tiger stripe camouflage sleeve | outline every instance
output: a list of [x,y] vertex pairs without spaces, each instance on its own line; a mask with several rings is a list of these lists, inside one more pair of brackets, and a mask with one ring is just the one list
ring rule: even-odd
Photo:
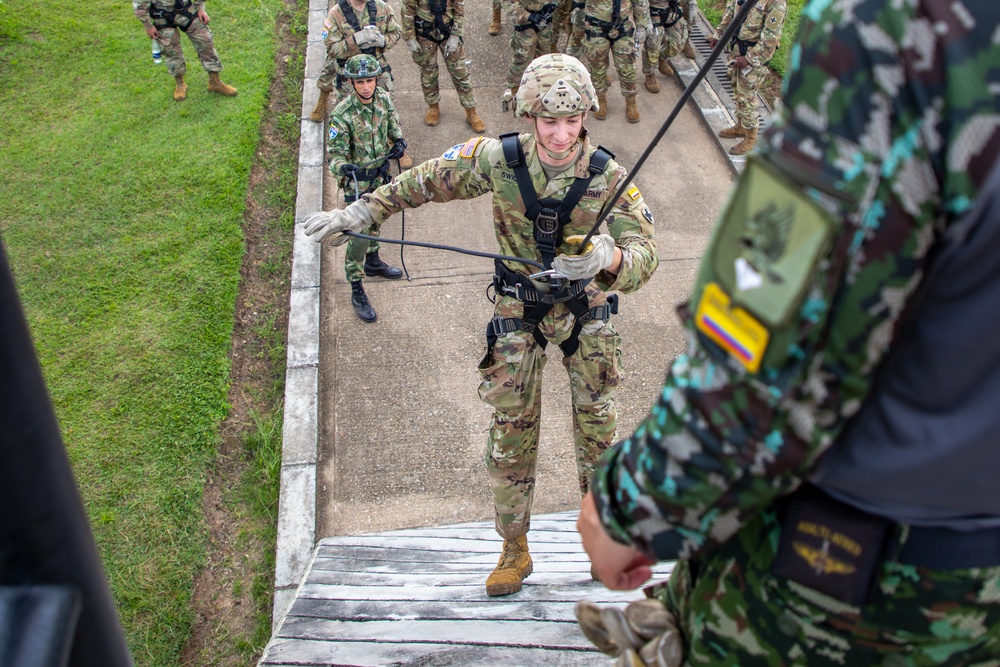
[[997,94],[1000,89],[1000,4],[992,0],[812,0],[802,11],[800,32],[790,58],[782,113],[765,137],[762,158],[829,213],[838,226],[828,251],[818,256],[793,317],[777,340],[785,341],[776,362],[751,373],[695,328],[691,314],[697,303],[680,307],[690,343],[668,370],[661,396],[634,434],[611,449],[594,475],[595,500],[604,526],[615,539],[662,559],[685,558],[725,541],[758,512],[804,480],[870,392],[872,378],[891,347],[897,324],[922,276],[928,251],[942,231],[971,207],[1000,149]]

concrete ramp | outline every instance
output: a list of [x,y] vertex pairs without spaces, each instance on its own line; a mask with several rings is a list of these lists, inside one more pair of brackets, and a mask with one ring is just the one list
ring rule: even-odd
[[[535,568],[519,593],[494,599],[485,595],[485,579],[497,563],[502,543],[490,521],[326,538],[320,541],[306,575],[286,616],[282,619],[259,665],[271,666],[340,665],[375,666],[463,666],[601,665],[609,662],[581,633],[573,615],[574,602],[583,597],[599,603],[622,604],[642,597],[641,591],[614,592],[591,580],[588,559],[575,528],[576,511],[534,516],[528,542]],[[673,566],[663,562],[655,568],[653,581],[665,580]]]

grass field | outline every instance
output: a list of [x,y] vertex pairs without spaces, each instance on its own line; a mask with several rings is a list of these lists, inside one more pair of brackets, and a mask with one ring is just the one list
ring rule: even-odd
[[[163,66],[152,63],[149,42],[127,1],[97,0],[83,5],[47,0],[0,0],[0,229],[66,445],[136,664],[160,667],[177,664],[193,623],[192,581],[206,559],[207,537],[201,494],[217,456],[221,422],[229,413],[230,353],[244,244],[243,228],[250,170],[254,161],[275,64],[276,24],[285,4],[280,0],[214,0],[207,5],[226,81],[240,89],[236,99],[206,93],[206,76],[185,37],[181,39],[188,59],[188,101],[176,104],[171,97],[173,82]],[[278,483],[266,469],[281,441],[272,432],[280,420],[280,404],[275,412],[257,415],[258,433],[247,438],[251,465],[244,489],[234,489],[228,502],[247,503],[267,524]],[[290,237],[294,179],[275,195],[289,212],[273,223]],[[283,339],[279,335],[269,349],[283,365]],[[270,584],[265,554],[258,559]]]

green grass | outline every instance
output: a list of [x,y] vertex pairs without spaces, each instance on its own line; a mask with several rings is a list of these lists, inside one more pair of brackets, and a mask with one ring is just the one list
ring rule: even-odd
[[[787,0],[787,11],[780,44],[769,64],[770,68],[780,77],[784,76],[787,68],[788,54],[797,32],[801,10],[807,0]],[[725,0],[698,0],[699,8],[713,26],[717,26],[722,18],[725,8]]]
[[[200,504],[206,473],[215,460],[220,421],[228,414],[229,355],[243,246],[242,228],[248,180],[274,69],[276,19],[283,6],[280,0],[216,0],[208,6],[226,81],[239,88],[239,97],[229,99],[205,93],[206,76],[185,36],[182,40],[188,62],[189,99],[181,105],[172,100],[173,79],[150,59],[149,41],[123,0],[93,0],[84,11],[53,0],[1,0],[0,9],[0,107],[5,126],[0,137],[0,228],[48,387],[136,664],[160,667],[176,663],[192,622],[192,578],[205,559],[206,537]],[[280,450],[280,406],[260,422],[267,438],[250,472],[257,487],[262,476],[271,482],[261,512],[276,502],[275,460]],[[273,195],[289,209],[295,183],[285,178]],[[283,339],[268,347],[271,362],[282,361]],[[277,222],[290,230],[290,214]]]

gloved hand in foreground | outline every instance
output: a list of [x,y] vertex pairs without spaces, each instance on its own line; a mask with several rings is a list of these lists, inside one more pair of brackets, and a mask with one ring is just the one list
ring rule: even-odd
[[591,238],[592,248],[587,252],[577,255],[560,254],[555,257],[552,264],[554,269],[571,280],[579,280],[593,277],[601,271],[607,268],[613,263],[615,254],[615,241],[610,235],[602,234]]
[[660,601],[653,597],[630,603],[622,610],[616,607],[601,607],[586,599],[579,600],[575,607],[575,613],[582,632],[602,653],[619,658],[614,664],[621,667],[679,667],[683,661],[683,642],[674,617]]
[[456,35],[452,34],[445,43],[443,50],[446,57],[457,51],[460,48],[461,42],[460,38]]
[[419,53],[421,49],[419,43],[415,38],[411,38],[406,41],[407,46],[411,53]]
[[386,156],[387,159],[398,159],[402,157],[405,151],[407,145],[403,137],[395,140],[392,146]]
[[311,236],[315,235],[315,242],[321,242],[332,234],[340,234],[332,239],[333,245],[338,246],[348,241],[349,237],[341,233],[345,231],[360,232],[375,223],[363,199],[353,202],[344,209],[336,209],[329,211],[319,211],[309,214],[304,221],[306,235]]

